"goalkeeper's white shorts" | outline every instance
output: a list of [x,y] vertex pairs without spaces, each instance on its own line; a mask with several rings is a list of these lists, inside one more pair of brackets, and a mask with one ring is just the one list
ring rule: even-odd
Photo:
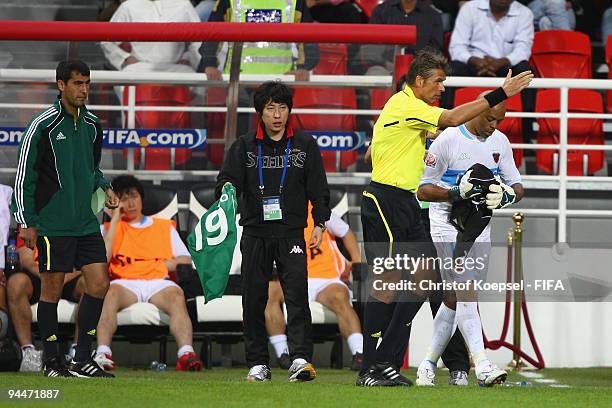
[[431,236],[435,246],[437,254],[436,262],[440,269],[441,278],[447,282],[465,282],[469,280],[486,280],[486,277],[491,249],[490,236],[490,230],[486,229],[476,240],[467,253],[465,251],[456,258],[454,258],[454,253],[457,246],[457,230],[449,224],[449,228],[440,229],[432,227]]

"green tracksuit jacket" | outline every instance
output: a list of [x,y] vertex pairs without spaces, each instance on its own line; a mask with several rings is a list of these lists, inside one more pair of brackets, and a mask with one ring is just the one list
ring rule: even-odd
[[80,108],[76,124],[72,115],[66,111],[58,99],[51,107],[36,115],[29,124],[20,144],[18,165],[12,202],[12,211],[16,220],[22,227],[36,227],[39,235],[56,236],[83,236],[99,232],[99,223],[91,208],[92,193],[100,187],[106,189],[111,185],[104,177],[99,168],[103,135],[99,119],[84,107]]

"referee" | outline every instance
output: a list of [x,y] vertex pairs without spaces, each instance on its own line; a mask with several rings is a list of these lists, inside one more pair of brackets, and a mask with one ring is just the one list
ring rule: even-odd
[[[484,97],[449,110],[432,106],[441,96],[449,67],[447,59],[439,52],[426,47],[418,52],[409,69],[406,86],[388,100],[374,127],[371,147],[372,167],[371,184],[364,190],[361,208],[361,216],[367,260],[371,266],[375,259],[396,256],[398,245],[411,243],[411,255],[417,256],[427,247],[428,237],[420,216],[420,208],[415,196],[424,168],[425,143],[427,132],[436,133],[439,128],[458,126],[526,88],[533,77],[529,70],[513,77],[510,69],[503,85]],[[399,368],[392,363],[395,355],[405,342],[413,319],[428,293],[420,290],[400,292],[385,290],[377,290],[373,288],[366,303],[364,321],[364,364],[356,382],[357,386],[411,386],[412,382],[399,373]],[[436,277],[432,272],[418,267],[410,277],[413,282]],[[398,282],[403,276],[399,271],[389,271],[375,277],[388,283]]]

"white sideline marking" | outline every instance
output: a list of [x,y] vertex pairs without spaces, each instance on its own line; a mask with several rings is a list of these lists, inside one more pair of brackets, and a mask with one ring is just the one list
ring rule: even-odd
[[542,374],[533,372],[519,372],[518,374],[526,378],[533,379],[536,383],[543,384],[548,384],[549,387],[560,388],[571,388],[571,386],[564,384],[558,384],[557,381],[558,380],[545,378]]
[[521,372],[523,371],[519,372],[520,375],[527,378],[544,378],[542,374],[534,372]]

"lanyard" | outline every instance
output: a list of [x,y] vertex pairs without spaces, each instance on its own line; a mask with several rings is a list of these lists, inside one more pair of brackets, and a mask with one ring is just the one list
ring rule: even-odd
[[[258,140],[258,157],[257,155],[258,163],[259,185],[260,192],[263,197],[264,191],[263,166],[262,153],[262,142]],[[284,184],[287,168],[288,166],[289,154],[291,150],[291,145],[292,139],[288,139],[287,143],[286,148],[285,160],[283,164],[283,170],[280,181],[279,194],[282,194],[282,189]]]

